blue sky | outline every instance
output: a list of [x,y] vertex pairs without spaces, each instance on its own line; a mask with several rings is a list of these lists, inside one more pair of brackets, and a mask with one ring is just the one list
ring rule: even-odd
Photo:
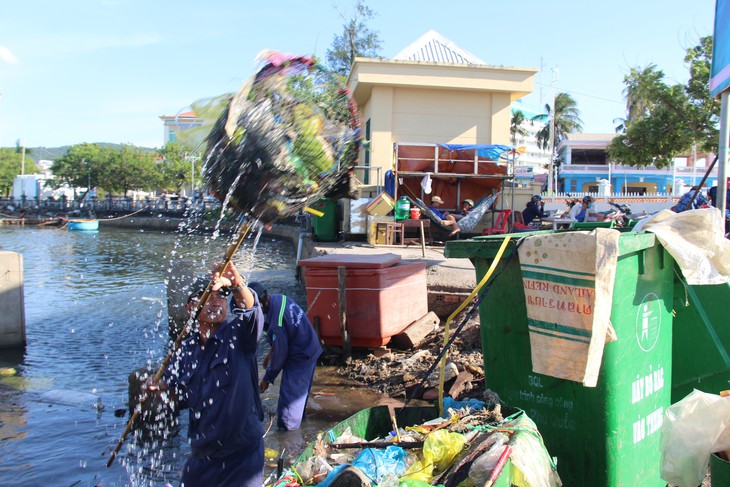
[[[69,1],[1,0],[0,11],[0,147],[14,146],[19,138],[29,147],[50,147],[88,142],[130,143],[147,147],[159,147],[164,141],[160,115],[174,115],[197,99],[234,91],[254,72],[254,58],[262,49],[274,49],[290,53],[324,55],[344,23],[334,6],[348,16],[352,11],[353,1],[288,0],[252,1],[195,0],[73,0]],[[552,2],[525,0],[431,1],[367,0],[377,15],[368,25],[380,35],[383,57],[393,56],[431,28],[489,64],[541,68],[545,74],[537,75],[533,94],[523,101],[538,106],[542,87],[543,104],[551,96],[552,68],[558,68],[555,90],[570,92],[578,102],[586,132],[613,132],[613,118],[624,116],[622,77],[633,67],[654,63],[665,72],[669,81],[684,82],[689,78],[683,62],[685,48],[695,45],[700,36],[712,34],[715,0],[614,1],[556,0]]]

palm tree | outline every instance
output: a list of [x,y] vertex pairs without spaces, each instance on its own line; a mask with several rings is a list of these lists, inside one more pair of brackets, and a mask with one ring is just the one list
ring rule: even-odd
[[637,120],[648,116],[655,105],[657,89],[663,82],[664,73],[656,68],[655,64],[650,64],[642,70],[638,68],[632,68],[629,74],[624,77],[624,82],[626,86],[623,92],[626,100],[626,113],[627,111],[626,125],[630,124]]
[[[568,133],[578,132],[582,132],[582,122],[576,101],[567,93],[558,93],[554,100],[554,116],[552,113],[552,109],[548,103],[545,106],[546,113],[535,116],[531,120],[545,123],[544,127],[537,132],[537,140],[538,146],[544,150],[549,148],[551,137],[551,125],[554,125],[553,153],[555,149]],[[551,115],[553,115],[553,124],[549,123],[551,119]]]
[[629,74],[624,77],[624,83],[626,86],[623,91],[626,102],[626,118],[617,118],[613,120],[616,125],[616,133],[625,133],[629,125],[650,115],[651,111],[656,105],[660,93],[663,86],[663,80],[664,74],[661,70],[657,70],[655,64],[650,64],[645,69],[632,68]]
[[527,130],[523,126],[524,122],[527,120],[523,112],[519,111],[515,111],[512,115],[510,126],[510,130],[512,145],[516,147],[518,137],[523,137],[528,134]]

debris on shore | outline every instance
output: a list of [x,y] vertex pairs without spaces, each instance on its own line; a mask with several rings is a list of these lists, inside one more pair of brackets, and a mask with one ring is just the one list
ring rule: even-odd
[[[438,397],[439,366],[428,376],[428,382],[419,390],[415,390],[424,379],[430,367],[435,363],[442,348],[444,330],[443,321],[437,332],[433,332],[415,348],[410,350],[399,350],[387,347],[383,347],[373,350],[354,349],[352,358],[349,362],[338,367],[336,372],[344,378],[363,385],[395,399],[416,399],[433,400]],[[474,314],[464,326],[456,339],[448,350],[444,393],[455,399],[483,397],[484,391],[484,365],[481,345],[480,324],[478,315]],[[465,311],[451,323],[451,334],[466,316]],[[325,353],[324,361],[336,361],[340,356]]]

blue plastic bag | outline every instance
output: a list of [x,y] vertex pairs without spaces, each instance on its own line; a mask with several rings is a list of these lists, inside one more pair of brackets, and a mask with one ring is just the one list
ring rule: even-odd
[[369,448],[363,450],[351,464],[360,469],[373,482],[377,484],[384,475],[389,474],[399,477],[405,473],[406,469],[405,461],[407,456],[406,452],[403,448],[395,446],[389,446],[383,450]]

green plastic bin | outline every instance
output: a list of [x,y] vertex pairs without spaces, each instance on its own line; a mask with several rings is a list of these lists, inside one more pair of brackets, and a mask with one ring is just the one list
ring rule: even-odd
[[324,198],[311,205],[312,208],[325,214],[322,217],[312,216],[313,235],[316,241],[331,242],[337,240],[337,201]]
[[[496,278],[480,307],[480,316],[486,387],[497,393],[505,404],[523,409],[536,423],[549,453],[557,458],[557,468],[565,486],[665,486],[660,477],[660,432],[664,411],[670,404],[672,368],[672,326],[673,260],[651,233],[623,233],[620,238],[611,320],[618,337],[618,341],[606,343],[597,388],[588,388],[579,383],[533,373],[532,368],[526,306],[518,255],[509,261],[503,273]],[[445,251],[447,257],[470,258],[475,267],[478,280],[483,278],[504,237],[478,237],[473,240],[448,242]],[[653,345],[647,345],[639,331],[651,315]],[[503,264],[524,234],[517,234],[502,259]]]
[[723,390],[730,389],[730,332],[725,304],[730,302],[730,284],[688,286],[681,277],[681,271],[677,268],[674,293],[674,307],[676,314],[674,318],[673,362],[683,365],[674,369],[672,380],[672,402],[677,402],[696,389],[709,393],[718,394]]

